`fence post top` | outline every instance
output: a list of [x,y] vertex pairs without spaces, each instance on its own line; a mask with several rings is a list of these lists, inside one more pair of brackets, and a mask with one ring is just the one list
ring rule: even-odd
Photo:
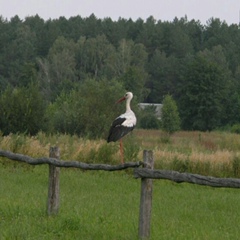
[[151,150],[144,150],[143,153],[143,166],[144,168],[153,169],[154,164],[153,151]]
[[60,158],[60,151],[59,147],[55,146],[51,146],[53,147],[50,147],[49,152],[49,156],[55,158]]

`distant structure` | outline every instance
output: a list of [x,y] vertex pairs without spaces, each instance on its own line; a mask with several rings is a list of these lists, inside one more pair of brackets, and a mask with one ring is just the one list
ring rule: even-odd
[[149,103],[139,103],[138,105],[140,109],[144,110],[146,107],[155,107],[155,114],[158,119],[161,120],[161,118],[162,108],[163,104]]

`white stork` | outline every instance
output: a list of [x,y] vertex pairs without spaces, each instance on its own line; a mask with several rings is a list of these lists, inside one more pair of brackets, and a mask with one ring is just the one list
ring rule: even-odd
[[131,110],[130,103],[133,97],[133,95],[131,92],[127,92],[124,97],[121,98],[116,102],[119,103],[125,100],[126,100],[126,112],[115,119],[112,124],[110,129],[108,139],[107,137],[107,142],[115,142],[119,140],[120,140],[120,146],[121,160],[122,164],[124,163],[123,150],[122,142],[122,138],[127,134],[133,130],[136,125],[137,120],[135,115],[133,111]]

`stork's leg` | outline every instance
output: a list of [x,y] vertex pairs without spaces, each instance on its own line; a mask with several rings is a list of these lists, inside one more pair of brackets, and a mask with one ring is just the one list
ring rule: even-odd
[[124,155],[123,146],[122,139],[120,139],[120,149],[121,159],[121,163],[124,164]]

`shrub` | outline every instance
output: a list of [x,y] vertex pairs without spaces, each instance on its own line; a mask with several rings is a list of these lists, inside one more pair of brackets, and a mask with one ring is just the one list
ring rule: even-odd
[[163,130],[164,130],[170,134],[171,134],[179,130],[180,128],[180,120],[178,111],[176,103],[170,95],[166,95],[163,101],[162,114],[162,126]]
[[152,114],[148,115],[145,115],[140,118],[140,128],[145,129],[159,129],[160,125],[160,121]]
[[24,133],[28,133],[32,135],[36,134],[37,132],[41,130],[44,124],[45,102],[39,90],[38,85],[34,84],[30,84],[29,86],[25,87],[15,88],[13,89],[9,87],[1,94],[0,99],[1,113],[0,118],[0,122],[1,130],[5,136],[10,133],[18,133],[16,132]]
[[161,123],[157,117],[156,118],[155,111],[156,111],[154,106],[149,106],[144,109],[140,111],[140,118],[139,122],[140,128],[145,129],[159,129],[160,127],[160,123]]
[[240,124],[234,124],[231,128],[231,132],[234,133],[240,134]]
[[88,79],[77,88],[68,93],[63,93],[58,97],[54,103],[50,105],[47,111],[48,127],[48,132],[56,132],[72,134],[76,134],[80,136],[88,136],[89,138],[106,137],[112,122],[119,114],[119,108],[124,106],[122,105],[115,105],[116,99],[125,93],[125,90],[123,90],[122,85],[115,81],[100,80],[99,81]]

